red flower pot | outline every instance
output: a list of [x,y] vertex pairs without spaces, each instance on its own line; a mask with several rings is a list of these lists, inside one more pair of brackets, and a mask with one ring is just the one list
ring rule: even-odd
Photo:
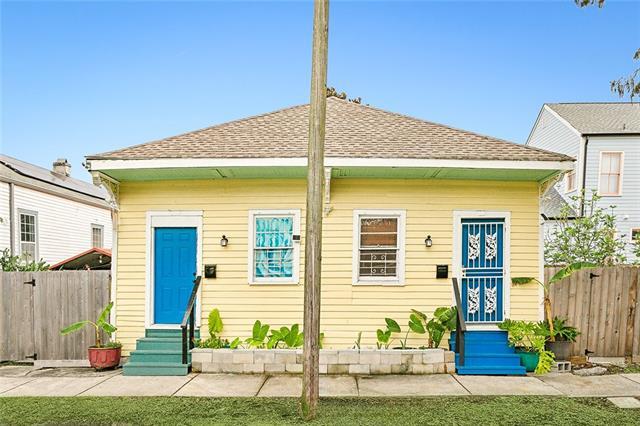
[[104,348],[90,347],[88,350],[88,354],[90,365],[97,370],[99,370],[117,367],[120,363],[121,353],[121,348]]

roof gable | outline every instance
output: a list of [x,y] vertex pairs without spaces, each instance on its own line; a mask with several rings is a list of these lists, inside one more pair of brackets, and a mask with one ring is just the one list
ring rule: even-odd
[[[327,101],[327,118],[325,142],[325,157],[340,158],[416,159],[555,161],[570,161],[570,157],[426,121],[331,97]],[[132,160],[182,158],[304,158],[307,153],[309,104],[292,107],[265,114],[234,121],[159,140],[114,151],[88,156],[87,159],[109,159]]]

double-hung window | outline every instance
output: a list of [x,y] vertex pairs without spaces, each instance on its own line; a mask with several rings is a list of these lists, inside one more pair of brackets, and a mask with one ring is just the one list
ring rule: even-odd
[[601,152],[600,159],[599,185],[598,190],[599,195],[608,196],[616,196],[621,195],[622,189],[623,152]]
[[398,285],[404,283],[404,252],[405,212],[401,210],[355,210],[354,215],[354,243],[353,266],[353,284],[361,284]]
[[278,284],[297,284],[299,280],[300,222],[300,210],[254,210],[249,213],[249,282],[253,284],[271,283]]
[[104,226],[97,224],[91,224],[91,239],[92,243],[91,248],[104,248]]
[[34,261],[38,259],[38,232],[37,215],[35,212],[23,211],[19,211],[20,231],[19,229],[20,243],[20,253],[29,261]]

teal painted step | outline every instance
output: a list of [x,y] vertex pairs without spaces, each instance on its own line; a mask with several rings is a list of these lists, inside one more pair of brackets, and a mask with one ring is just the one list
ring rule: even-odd
[[[514,348],[508,345],[508,336],[507,332],[494,330],[488,331],[467,331],[464,335],[464,346],[465,350],[464,365],[460,365],[460,358],[458,353],[455,358],[457,373],[461,375],[526,375],[526,369],[520,365],[520,358],[515,352]],[[452,350],[456,349],[455,332],[453,332],[449,343]]]
[[123,376],[186,376],[189,372],[189,364],[173,363],[147,362],[128,362],[123,369]]
[[[181,329],[147,329],[145,332],[145,337],[137,339],[136,344],[136,350],[131,352],[128,363],[124,365],[123,374],[129,376],[179,376],[188,374],[190,369],[191,355],[187,355],[187,364],[182,364],[182,334]],[[200,335],[199,330],[195,330],[194,335],[198,339]]]
[[[129,360],[131,362],[149,362],[172,363],[182,363],[182,350],[142,350],[136,349],[135,351],[131,352]],[[191,355],[189,352],[187,358],[189,364],[191,361]]]

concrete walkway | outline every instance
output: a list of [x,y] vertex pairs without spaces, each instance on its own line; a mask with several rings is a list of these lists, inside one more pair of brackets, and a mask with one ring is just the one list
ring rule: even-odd
[[[106,372],[95,372],[89,369],[69,369],[35,370],[25,367],[1,367],[0,372],[0,397],[23,396],[189,396],[212,397],[298,397],[301,392],[301,377],[295,376],[234,375],[230,374],[192,374],[180,377],[126,377],[121,375],[121,370]],[[356,378],[348,376],[320,376],[320,395],[327,397],[384,397],[498,395],[538,395],[584,397],[628,397],[624,401],[633,404],[632,398],[640,398],[640,374],[629,374],[588,377],[581,377],[570,374],[550,374],[539,377],[533,376],[519,377],[462,376],[447,374],[418,376],[368,376]]]

